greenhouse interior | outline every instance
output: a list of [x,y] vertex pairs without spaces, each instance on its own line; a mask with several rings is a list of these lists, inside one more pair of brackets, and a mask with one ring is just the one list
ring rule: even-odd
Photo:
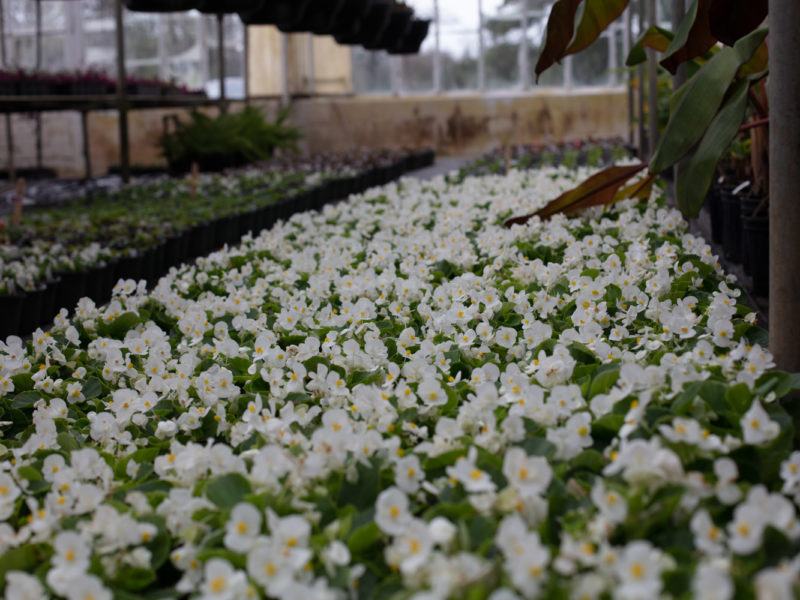
[[800,299],[800,48],[800,3],[789,0],[0,0],[0,590],[8,600],[269,599],[289,600],[788,599],[800,597]]

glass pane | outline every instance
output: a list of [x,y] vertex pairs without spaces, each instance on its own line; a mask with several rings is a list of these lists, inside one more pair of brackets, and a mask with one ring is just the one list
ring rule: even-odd
[[158,41],[159,37],[158,33],[156,17],[147,15],[134,18],[127,18],[125,21],[125,44],[126,58],[133,59],[158,58]]
[[390,61],[388,53],[368,51],[359,46],[354,46],[352,52],[353,85],[356,93],[391,93]]
[[477,78],[478,48],[478,36],[477,31],[467,32],[458,31],[452,32],[444,30],[441,37],[442,86],[444,90],[455,90],[476,89],[478,85]]
[[609,41],[607,37],[603,36],[598,39],[586,49],[573,55],[572,64],[573,84],[577,86],[607,85],[609,80]]
[[485,67],[487,88],[494,89],[505,89],[518,86],[520,82],[519,63],[521,24],[519,16],[519,7],[513,3],[491,2],[484,2],[484,28],[483,35],[485,51]]

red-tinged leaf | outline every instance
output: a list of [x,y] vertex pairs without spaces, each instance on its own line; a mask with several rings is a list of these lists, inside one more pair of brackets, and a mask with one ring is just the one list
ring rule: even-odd
[[569,190],[550,202],[543,208],[529,214],[507,220],[504,224],[505,228],[515,224],[523,224],[535,215],[545,219],[560,212],[571,213],[586,207],[612,203],[620,187],[634,175],[647,167],[647,163],[641,163],[636,165],[626,166],[615,166],[607,168],[595,174],[575,188]]
[[586,48],[594,42],[606,28],[622,14],[628,4],[629,0],[586,0],[579,25],[572,41],[564,53],[564,56],[578,52]]
[[623,188],[615,194],[614,202],[626,199],[637,199],[641,200],[649,197],[652,188],[657,176],[651,174]]
[[701,55],[711,48],[717,41],[711,33],[709,22],[709,13],[711,0],[695,0],[682,20],[674,39],[666,51],[666,55],[660,64],[666,69],[674,74],[682,63]]
[[674,37],[674,33],[654,25],[646,31],[631,49],[626,60],[626,66],[634,66],[645,61],[647,57],[644,48],[648,47],[660,52],[665,52],[669,46]]
[[[710,30],[716,39],[730,46],[734,45],[737,41],[760,26],[768,15],[768,0],[711,0],[711,4],[709,14]],[[780,19],[780,14],[774,16]]]
[[583,0],[558,0],[553,6],[547,24],[546,40],[536,65],[535,70],[537,82],[540,75],[543,72],[564,56],[564,52],[573,36],[575,15],[580,4]]

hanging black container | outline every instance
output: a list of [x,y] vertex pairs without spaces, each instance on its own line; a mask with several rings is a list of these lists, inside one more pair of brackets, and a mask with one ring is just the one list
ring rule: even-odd
[[344,4],[336,16],[329,32],[333,36],[352,36],[359,30],[361,21],[368,11],[372,3],[372,0],[346,0]]
[[405,55],[418,53],[422,45],[428,34],[431,20],[413,19],[407,32],[393,48],[389,49],[389,54]]
[[743,233],[743,243],[746,254],[752,282],[751,291],[755,296],[768,296],[769,292],[769,219],[767,215],[754,217],[742,215]]
[[123,4],[130,10],[144,12],[168,12],[187,11],[194,8],[196,0],[123,0]]
[[403,6],[395,5],[391,11],[389,21],[380,36],[371,43],[363,45],[367,50],[388,50],[393,48],[398,45],[410,29],[414,12],[413,9]]
[[17,335],[19,332],[20,319],[22,312],[22,308],[26,298],[24,294],[5,294],[0,296],[0,340],[5,341],[8,335]]
[[344,0],[310,0],[303,17],[293,23],[289,24],[279,25],[280,30],[288,33],[295,32],[314,32],[321,31],[325,33],[329,32],[334,22],[337,15],[344,3]]
[[726,258],[733,262],[741,263],[741,227],[740,204],[740,197],[727,190],[723,190],[721,195],[723,224],[723,246]]
[[372,2],[363,18],[359,22],[356,30],[348,34],[334,36],[337,42],[341,44],[352,45],[363,45],[365,46],[373,44],[379,40],[388,25],[391,18],[393,6],[392,0],[372,0]]
[[241,11],[246,11],[254,9],[260,4],[259,0],[195,0],[195,8],[199,11],[208,14],[222,14],[237,13]]
[[253,9],[240,11],[239,15],[244,24],[249,25],[276,25],[284,27],[290,27],[302,19],[306,13],[310,0],[261,0]]

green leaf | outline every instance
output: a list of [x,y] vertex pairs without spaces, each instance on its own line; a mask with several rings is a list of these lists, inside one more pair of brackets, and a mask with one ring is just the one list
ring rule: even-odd
[[26,544],[19,547],[6,550],[0,557],[0,588],[5,587],[5,576],[8,571],[13,571],[17,570],[29,572],[42,560],[36,547],[32,544]]
[[564,52],[573,36],[575,17],[578,8],[583,0],[556,0],[548,18],[545,44],[535,67],[536,81],[543,72],[564,56]]
[[39,392],[31,391],[26,391],[16,395],[11,402],[11,406],[17,409],[30,408],[42,397]]
[[676,190],[677,204],[684,216],[693,218],[698,216],[716,171],[717,163],[736,135],[746,113],[748,81],[744,80],[735,83],[725,103],[713,119],[695,152],[685,167],[679,169]]
[[91,399],[98,397],[101,393],[103,388],[103,384],[98,377],[91,377],[87,379],[82,388],[82,393],[86,400]]
[[674,36],[672,32],[654,25],[647,29],[631,49],[626,60],[626,66],[634,66],[644,62],[647,58],[644,48],[648,47],[660,52],[664,52],[668,47]]
[[59,445],[63,450],[68,451],[76,450],[80,449],[81,445],[73,435],[67,432],[62,432],[57,435],[57,441]]
[[132,591],[136,591],[144,589],[156,580],[156,574],[154,570],[147,568],[133,567],[129,565],[123,565],[117,574],[115,580],[115,584],[126,590]]
[[706,52],[715,44],[716,40],[711,33],[709,25],[709,10],[710,2],[706,0],[701,2],[694,0],[681,22],[675,36],[666,52],[666,57],[659,63],[674,75],[679,65]]
[[244,499],[252,490],[249,482],[243,475],[236,473],[229,473],[215,478],[209,481],[205,489],[205,494],[210,501],[220,508],[227,509],[231,508]]
[[126,333],[140,323],[140,318],[138,314],[133,312],[126,312],[117,317],[110,323],[99,323],[97,330],[99,335],[106,337],[111,337],[117,339],[124,339]]
[[593,43],[608,26],[622,14],[628,4],[628,0],[586,0],[578,27],[573,39],[563,56],[579,52]]
[[376,543],[380,538],[381,533],[375,522],[372,521],[354,530],[347,541],[347,545],[350,551],[354,555],[358,555],[362,554]]
[[738,42],[733,48],[723,48],[703,66],[691,80],[684,96],[671,117],[650,161],[650,173],[658,174],[681,159],[701,138],[716,114],[739,67],[750,59],[766,35],[767,31],[762,29],[752,33]]
[[749,409],[752,402],[750,390],[745,383],[738,383],[727,389],[725,396],[725,401],[737,414],[742,415]]
[[598,394],[609,392],[619,377],[619,372],[620,368],[619,364],[607,364],[598,367],[591,382],[587,396],[589,400]]
[[527,437],[520,445],[525,450],[528,455],[548,457],[554,456],[557,449],[554,444],[543,437]]

